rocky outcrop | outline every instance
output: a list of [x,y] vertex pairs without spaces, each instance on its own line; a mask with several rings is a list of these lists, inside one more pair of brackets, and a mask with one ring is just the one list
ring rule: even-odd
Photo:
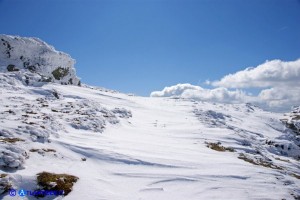
[[34,85],[38,82],[53,82],[62,84],[67,85],[67,84],[74,85],[80,85],[80,81],[76,74],[74,66],[75,60],[71,58],[68,54],[58,51],[57,51],[51,46],[37,38],[31,38],[15,36],[4,35],[0,35],[0,71],[3,72],[17,73],[22,76],[23,83],[27,85]]
[[300,135],[300,106],[295,106],[290,113],[285,114],[284,118],[281,119],[281,120],[286,126],[288,128],[292,130],[298,135]]

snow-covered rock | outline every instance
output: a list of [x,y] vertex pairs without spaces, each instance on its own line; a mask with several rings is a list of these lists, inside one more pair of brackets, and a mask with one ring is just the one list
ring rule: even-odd
[[24,84],[29,85],[36,85],[37,83],[54,82],[62,84],[80,85],[80,81],[76,74],[74,66],[75,60],[71,58],[68,54],[58,51],[57,51],[51,46],[41,40],[37,38],[31,38],[15,36],[5,35],[0,34],[0,72],[9,72],[14,73],[22,80]]
[[288,128],[292,130],[297,134],[300,135],[300,106],[295,106],[290,113],[286,113],[284,117],[281,120],[287,127]]
[[17,145],[7,144],[1,144],[0,149],[0,166],[6,168],[16,168],[23,167],[27,155],[26,151],[22,148],[18,147]]

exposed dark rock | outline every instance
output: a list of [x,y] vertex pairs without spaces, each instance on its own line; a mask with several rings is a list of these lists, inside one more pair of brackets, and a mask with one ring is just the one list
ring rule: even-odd
[[35,72],[36,71],[36,67],[34,66],[28,66],[28,70],[32,72]]
[[59,99],[59,95],[57,91],[53,91],[52,93],[54,97],[57,97],[55,98]]
[[69,71],[69,69],[60,67],[59,67],[52,72],[53,77],[57,80],[59,80],[67,75],[68,75]]
[[7,66],[7,70],[10,72],[17,71],[19,71],[19,69],[15,67],[17,66],[11,64]]

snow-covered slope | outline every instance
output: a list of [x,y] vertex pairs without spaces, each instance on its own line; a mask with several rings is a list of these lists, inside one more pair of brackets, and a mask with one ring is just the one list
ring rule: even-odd
[[[5,191],[5,185],[15,189],[35,190],[37,186],[37,174],[45,171],[59,174],[66,173],[79,178],[73,187],[73,191],[64,197],[47,196],[43,199],[107,199],[111,200],[138,199],[152,200],[157,199],[188,200],[211,199],[300,199],[300,175],[299,171],[300,141],[299,136],[280,121],[285,116],[281,114],[266,112],[249,104],[220,104],[205,102],[199,102],[181,99],[137,97],[95,87],[85,86],[63,85],[55,83],[44,84],[39,87],[24,84],[17,78],[16,72],[0,72],[0,164],[1,168],[0,183],[0,192]],[[0,195],[1,199],[12,199],[7,192]],[[31,196],[26,196],[21,199],[36,199]]]
[[11,71],[18,72],[19,78],[24,80],[22,81],[28,85],[33,85],[37,84],[37,82],[41,83],[46,82],[54,82],[62,84],[68,84],[77,85],[81,83],[75,73],[75,69],[74,67],[75,61],[68,55],[62,52],[57,51],[51,46],[37,38],[29,38],[16,36],[12,36],[0,34],[0,71],[4,72]]

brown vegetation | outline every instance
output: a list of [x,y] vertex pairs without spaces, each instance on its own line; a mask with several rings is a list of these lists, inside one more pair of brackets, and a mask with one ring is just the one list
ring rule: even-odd
[[72,190],[73,184],[78,181],[78,177],[72,175],[64,174],[56,174],[47,172],[44,172],[37,174],[37,182],[44,190],[48,190],[63,191],[65,196],[69,194]]

